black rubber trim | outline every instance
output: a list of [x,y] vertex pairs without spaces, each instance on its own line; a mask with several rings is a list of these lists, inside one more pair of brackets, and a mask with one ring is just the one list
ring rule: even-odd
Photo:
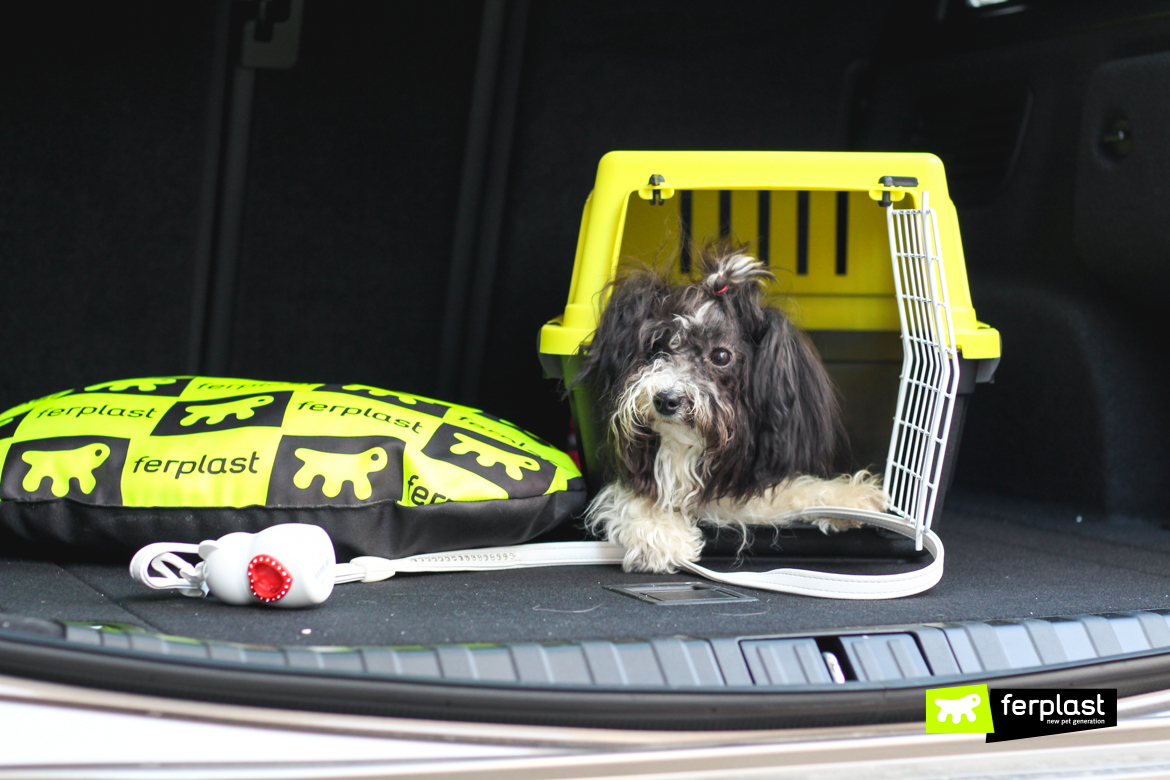
[[[711,730],[805,727],[924,720],[926,686],[853,683],[847,688],[835,685],[807,687],[798,692],[759,692],[745,689],[715,692],[549,689],[545,688],[378,679],[334,674],[272,671],[245,671],[223,664],[150,659],[120,651],[75,648],[61,641],[0,635],[0,673],[86,687],[184,699],[308,711],[337,712],[426,719],[611,728]],[[1036,673],[995,675],[962,675],[930,678],[929,687],[978,682],[1000,687],[1114,687],[1122,697],[1170,687],[1170,653],[1160,652]]]
[[492,0],[484,3],[452,243],[449,278],[438,362],[438,397],[455,399],[457,392],[478,392],[478,355],[475,350],[494,282],[502,216],[513,137],[528,6],[527,1]]

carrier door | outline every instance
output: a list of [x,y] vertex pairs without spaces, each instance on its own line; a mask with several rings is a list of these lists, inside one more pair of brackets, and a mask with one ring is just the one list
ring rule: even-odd
[[886,208],[894,279],[903,343],[903,366],[885,476],[885,488],[890,500],[890,511],[917,524],[916,546],[921,549],[922,532],[929,527],[939,493],[944,457],[959,383],[959,362],[935,211],[929,207],[929,193],[923,192],[921,209]]

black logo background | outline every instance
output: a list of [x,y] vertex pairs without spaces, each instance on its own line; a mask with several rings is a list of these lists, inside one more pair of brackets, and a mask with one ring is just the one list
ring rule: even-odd
[[23,481],[33,467],[21,457],[27,450],[48,451],[71,450],[90,444],[106,444],[111,451],[102,464],[91,472],[96,480],[95,489],[90,493],[82,493],[77,478],[70,478],[69,491],[65,497],[89,504],[106,505],[121,505],[121,479],[130,439],[95,436],[76,436],[51,438],[13,443],[9,449],[0,478],[0,499],[31,500],[35,499],[56,500],[57,496],[52,493],[53,480],[44,477],[34,492],[24,490]]
[[[361,437],[314,437],[284,436],[279,443],[270,479],[266,501],[269,506],[361,505],[390,500],[398,501],[402,494],[404,441],[395,437],[383,436]],[[356,498],[353,482],[345,481],[337,497],[328,497],[323,494],[324,476],[316,475],[307,489],[298,488],[292,480],[305,463],[293,453],[301,446],[315,451],[345,454],[358,454],[375,447],[382,447],[390,457],[386,468],[367,474],[373,491],[368,499],[363,500]]]
[[[1002,689],[991,688],[989,692],[991,711],[995,732],[987,734],[986,743],[997,742],[1055,734],[1111,727],[1117,725],[1117,689],[1107,689],[1063,688],[1059,689],[1020,688]],[[1090,715],[1067,715],[1058,711],[1041,719],[1038,702],[1029,714],[1015,715],[1011,710],[1012,701],[1046,700],[1055,703],[1058,695],[1062,703],[1072,700],[1091,699],[1096,706],[1098,695],[1105,713]],[[1004,710],[1004,700],[1010,695],[1007,715]]]
[[[292,396],[292,391],[276,391],[274,392],[260,392],[221,398],[179,401],[173,404],[158,422],[151,435],[156,436],[184,435],[252,427],[279,427],[283,424],[284,414]],[[273,401],[263,406],[253,407],[253,416],[240,420],[232,413],[216,424],[208,425],[205,418],[201,418],[186,426],[179,423],[190,414],[187,407],[206,406],[231,402],[261,396],[271,396]]]
[[16,431],[23,419],[27,416],[28,412],[26,411],[6,421],[0,420],[0,440],[10,438],[14,436]]
[[[154,390],[148,391],[140,390],[136,385],[124,389],[114,390],[107,388],[99,388],[92,390],[81,388],[76,389],[69,395],[96,394],[116,394],[139,395],[171,397],[179,397],[194,377],[175,377],[175,382],[167,384],[157,385]],[[101,384],[123,384],[115,382]],[[158,377],[158,379],[166,379],[171,377]]]
[[[386,395],[378,395],[365,388],[356,389],[356,385],[324,385],[313,390],[312,392],[325,392],[336,393],[360,397],[396,406],[440,418],[444,416],[451,406],[418,398],[415,403],[409,403],[403,400],[406,394],[396,394],[390,391],[379,391],[387,393]],[[344,389],[348,386],[355,389]]]
[[[423,450],[423,454],[433,459],[453,464],[487,479],[507,491],[509,498],[517,498],[543,495],[552,483],[556,470],[555,465],[531,453],[475,431],[444,424],[435,431]],[[455,436],[456,433],[482,442],[500,450],[533,460],[540,466],[536,472],[521,468],[522,479],[518,481],[507,475],[504,463],[497,463],[487,467],[478,464],[477,453],[453,454],[451,448],[461,443]]]

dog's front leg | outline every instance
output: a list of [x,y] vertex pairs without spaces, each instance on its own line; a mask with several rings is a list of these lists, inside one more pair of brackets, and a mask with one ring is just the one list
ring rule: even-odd
[[[722,499],[707,506],[701,519],[706,522],[718,525],[775,525],[789,522],[788,513],[820,506],[834,506],[879,511],[887,510],[888,500],[882,489],[880,477],[865,471],[860,471],[852,475],[841,475],[831,479],[803,476],[791,478],[757,496],[741,501]],[[816,526],[826,533],[860,527],[861,522],[836,518],[814,517],[806,521]]]
[[627,549],[622,568],[629,572],[675,573],[682,562],[699,560],[703,544],[701,533],[695,522],[677,511],[663,508],[651,501],[618,484],[605,486],[587,510],[587,522],[590,530]]

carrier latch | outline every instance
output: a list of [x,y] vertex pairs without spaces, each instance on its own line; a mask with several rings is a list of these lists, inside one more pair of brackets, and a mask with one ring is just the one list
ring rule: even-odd
[[[884,188],[899,187],[917,187],[919,183],[917,177],[899,176],[883,176],[879,178],[878,184]],[[893,201],[901,200],[905,196],[904,192],[884,190],[871,190],[870,197],[878,201],[878,205],[884,208],[889,207]]]
[[665,177],[659,174],[650,175],[648,185],[639,189],[638,193],[641,198],[645,200],[650,200],[652,205],[660,206],[664,204],[664,200],[673,197],[675,190],[666,182]]

